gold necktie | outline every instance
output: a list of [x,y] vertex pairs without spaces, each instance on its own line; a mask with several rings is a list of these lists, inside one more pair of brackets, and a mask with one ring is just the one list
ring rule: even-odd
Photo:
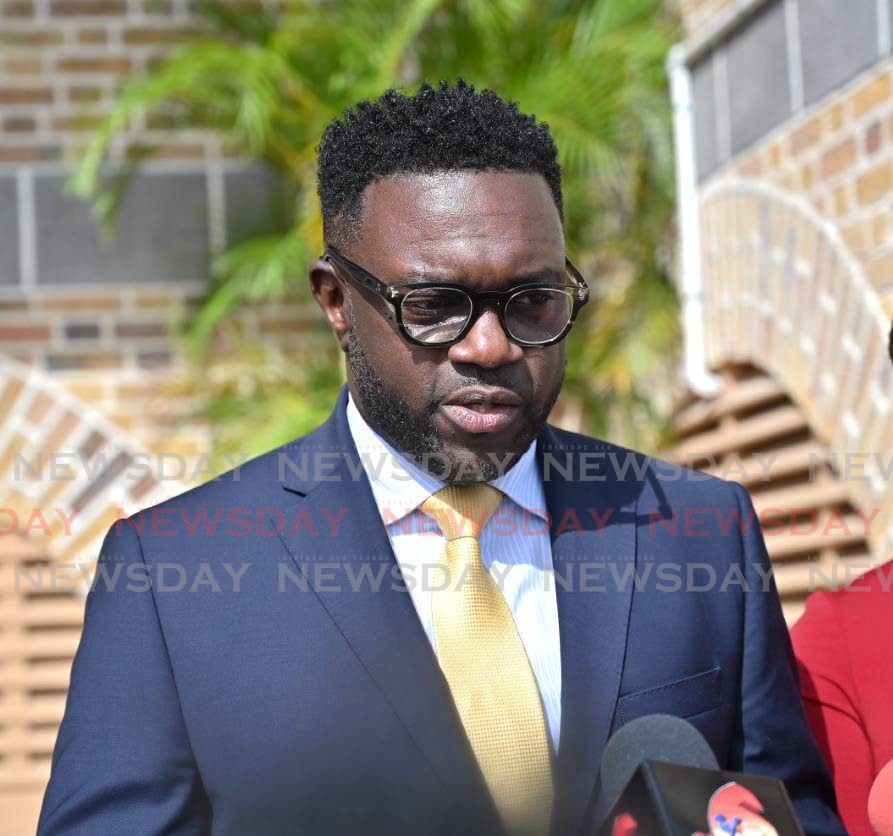
[[434,591],[432,600],[434,631],[437,655],[468,738],[501,817],[512,836],[542,836],[548,832],[553,796],[549,739],[537,683],[510,610],[499,587],[482,562],[479,541],[481,531],[501,500],[501,492],[485,483],[470,485],[447,485],[423,503],[420,510],[436,520],[447,542],[440,562],[450,583]]

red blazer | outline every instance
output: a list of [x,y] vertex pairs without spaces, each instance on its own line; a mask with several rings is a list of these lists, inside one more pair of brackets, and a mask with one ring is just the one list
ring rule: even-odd
[[812,729],[833,776],[840,814],[851,836],[873,836],[867,814],[867,799],[875,776],[893,756],[893,564],[892,560],[860,577],[844,589],[833,592],[816,592],[808,599],[806,612],[791,630],[799,670],[801,694]]

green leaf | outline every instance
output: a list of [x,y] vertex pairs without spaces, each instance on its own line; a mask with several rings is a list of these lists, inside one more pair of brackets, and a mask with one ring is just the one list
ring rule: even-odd
[[207,298],[187,332],[188,345],[193,355],[199,355],[207,348],[217,326],[228,313],[241,304],[279,299],[289,290],[298,288],[307,260],[307,244],[293,229],[284,234],[260,236],[247,240],[224,253],[214,262],[214,271],[220,280]]

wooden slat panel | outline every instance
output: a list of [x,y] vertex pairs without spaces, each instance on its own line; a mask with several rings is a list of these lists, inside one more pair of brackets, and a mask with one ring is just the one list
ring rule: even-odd
[[20,376],[10,376],[6,379],[0,399],[0,415],[7,414],[12,408],[24,388],[25,382]]
[[737,482],[756,490],[768,482],[801,474],[806,476],[823,466],[827,467],[830,461],[830,456],[826,447],[815,441],[807,441],[786,446],[780,449],[766,451],[760,454],[737,456],[734,452],[729,454],[715,467],[708,468],[704,471]]
[[42,799],[42,791],[35,792],[32,787],[45,781],[38,778],[29,780],[20,786],[24,788],[11,792],[3,789],[2,779],[0,779],[0,810],[2,814],[0,818],[0,832],[5,836],[22,836],[26,834],[33,834],[36,830],[38,816]]
[[805,610],[805,600],[798,599],[793,600],[782,601],[782,606],[784,617],[788,625],[793,625],[802,615]]
[[41,558],[45,556],[45,551],[40,548],[36,542],[29,542],[17,536],[4,536],[0,538],[0,564],[5,563],[10,563],[31,558]]
[[685,440],[673,451],[672,459],[683,462],[705,458],[715,458],[730,452],[739,452],[749,450],[758,445],[808,429],[805,418],[798,408],[792,405],[784,405],[741,421],[727,428],[723,427]]
[[[44,788],[50,771],[50,757],[64,710],[72,660],[79,644],[84,612],[85,577],[64,564],[76,562],[94,566],[101,538],[118,513],[114,507],[122,496],[133,496],[134,486],[125,475],[125,466],[140,449],[114,427],[34,369],[19,367],[0,356],[0,470],[7,467],[27,444],[36,446],[43,462],[60,451],[62,445],[77,445],[87,457],[97,453],[100,443],[114,443],[120,454],[118,466],[102,471],[102,482],[92,481],[76,467],[70,467],[72,478],[26,473],[0,489],[0,507],[19,510],[21,525],[36,508],[44,509],[53,534],[47,535],[36,529],[28,533],[28,541],[18,537],[0,537],[0,836],[33,832]],[[89,508],[75,518],[71,533],[64,532],[57,510],[70,519],[76,507],[89,502]],[[139,496],[150,497],[159,484],[150,476],[139,485]],[[177,493],[167,484],[165,492]]]
[[[23,605],[21,620],[24,625],[43,626],[80,626],[83,621],[85,602],[73,596],[70,600],[36,601]],[[0,613],[0,624],[3,624],[3,615]]]
[[65,701],[65,694],[58,694],[51,696],[45,696],[40,700],[28,700],[24,706],[14,707],[5,706],[0,700],[0,725],[9,725],[14,722],[29,726],[33,724],[59,723],[64,713]]
[[0,749],[9,757],[20,755],[27,759],[33,759],[45,755],[51,755],[57,734],[57,728],[44,729],[24,728],[20,730],[11,731],[0,728]]
[[24,671],[18,675],[13,674],[5,676],[5,681],[8,687],[43,691],[50,690],[64,692],[68,689],[72,659],[62,661],[44,662],[26,665]]
[[817,509],[839,507],[848,503],[848,495],[844,485],[835,481],[830,481],[826,484],[804,483],[753,493],[754,507],[760,515],[771,511],[787,513],[794,511],[813,511]]
[[716,421],[723,416],[750,409],[775,401],[784,396],[784,390],[773,379],[766,377],[756,377],[738,384],[733,388],[728,388],[713,401],[696,401],[678,413],[674,422],[679,433],[683,435],[689,435]]
[[[743,483],[751,492],[756,510],[761,516],[785,614],[789,622],[801,615],[808,593],[826,584],[840,585],[865,569],[871,561],[864,521],[854,512],[847,486],[835,473],[827,446],[815,437],[798,407],[785,397],[780,385],[753,369],[724,369],[724,389],[714,401],[690,400],[680,412],[678,425],[685,437],[670,457],[683,464],[693,461],[716,461],[707,472]],[[844,570],[847,563],[853,571],[849,576]]]
[[24,764],[15,771],[4,768],[4,764],[0,761],[0,793],[16,791],[20,792],[29,790],[33,791],[35,787],[39,787],[41,795],[50,773],[50,759],[43,760]]
[[69,565],[53,565],[45,563],[31,565],[10,559],[7,563],[0,561],[0,596],[16,594],[21,597],[29,597],[41,593],[53,595],[68,594],[76,598],[82,598],[82,590],[86,588],[85,581],[80,569]]

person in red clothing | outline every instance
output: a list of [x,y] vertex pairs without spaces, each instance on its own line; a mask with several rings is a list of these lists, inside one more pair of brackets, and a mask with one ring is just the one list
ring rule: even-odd
[[819,591],[809,597],[805,614],[792,627],[791,633],[799,670],[801,694],[810,724],[833,777],[840,815],[851,836],[872,836],[867,810],[869,792],[878,773],[893,757],[893,560],[865,574],[843,589],[832,592]]

